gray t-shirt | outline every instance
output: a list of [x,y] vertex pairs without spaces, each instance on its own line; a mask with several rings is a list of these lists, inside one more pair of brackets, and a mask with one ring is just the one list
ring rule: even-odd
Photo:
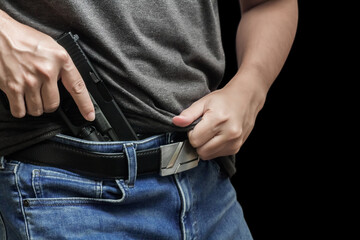
[[[26,0],[0,0],[0,8],[18,21],[35,28],[55,38],[64,32],[71,31],[80,36],[80,42],[93,65],[107,85],[122,110],[137,133],[157,133],[187,130],[172,125],[172,118],[203,96],[216,89],[222,79],[225,65],[225,61],[221,38],[217,0],[196,1],[192,0],[148,0],[144,1],[132,0],[113,1],[47,0],[30,1]],[[27,117],[23,119],[12,119],[0,103],[0,155],[10,151],[15,146],[27,146],[36,137],[37,141],[61,131],[63,124],[51,116],[37,117]],[[32,124],[30,129],[28,124],[21,124],[25,121]],[[26,126],[26,130],[21,131],[22,126]]]

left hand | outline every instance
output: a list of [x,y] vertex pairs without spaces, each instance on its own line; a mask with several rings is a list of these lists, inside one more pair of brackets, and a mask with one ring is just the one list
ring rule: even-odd
[[195,102],[188,108],[184,110],[181,114],[173,118],[173,123],[178,126],[185,127],[191,124],[192,122],[201,117],[199,123],[191,130],[188,133],[190,143],[197,151],[201,159],[208,160],[218,157],[236,154],[240,149],[252,130],[254,125],[257,114],[263,106],[265,99],[258,100],[253,93],[256,92],[245,88],[237,88],[226,86],[223,89],[217,90],[207,95]]

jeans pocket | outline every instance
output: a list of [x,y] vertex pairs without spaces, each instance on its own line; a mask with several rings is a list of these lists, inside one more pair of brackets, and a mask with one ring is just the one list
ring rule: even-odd
[[83,177],[72,175],[66,173],[60,172],[44,169],[34,169],[32,172],[32,184],[36,199],[37,198],[71,198],[75,197],[82,198],[100,198],[101,196],[102,185],[101,181],[96,181],[91,179],[87,179]]
[[22,194],[25,206],[30,205],[34,206],[45,205],[49,206],[54,205],[77,205],[99,203],[119,203],[123,201],[125,197],[125,187],[121,180],[111,180],[97,179],[77,174],[69,171],[51,167],[42,167],[24,163],[21,163],[17,174],[19,179],[19,188]]

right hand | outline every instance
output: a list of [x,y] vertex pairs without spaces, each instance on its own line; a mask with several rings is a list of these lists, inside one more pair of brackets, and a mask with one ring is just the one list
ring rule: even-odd
[[0,89],[6,94],[9,101],[11,113],[14,117],[21,118],[28,114],[34,116],[39,116],[46,112],[54,112],[58,107],[60,103],[60,99],[57,81],[61,78],[63,84],[74,100],[84,118],[91,122],[95,117],[94,108],[84,82],[80,74],[66,50],[61,46],[51,37],[16,21],[0,10]]

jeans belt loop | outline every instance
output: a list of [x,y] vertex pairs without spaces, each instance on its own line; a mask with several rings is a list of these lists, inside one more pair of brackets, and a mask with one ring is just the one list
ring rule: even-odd
[[123,145],[125,153],[127,157],[128,163],[128,180],[125,182],[127,183],[129,187],[134,187],[136,179],[137,173],[137,162],[136,151],[135,147],[133,143],[128,143]]

